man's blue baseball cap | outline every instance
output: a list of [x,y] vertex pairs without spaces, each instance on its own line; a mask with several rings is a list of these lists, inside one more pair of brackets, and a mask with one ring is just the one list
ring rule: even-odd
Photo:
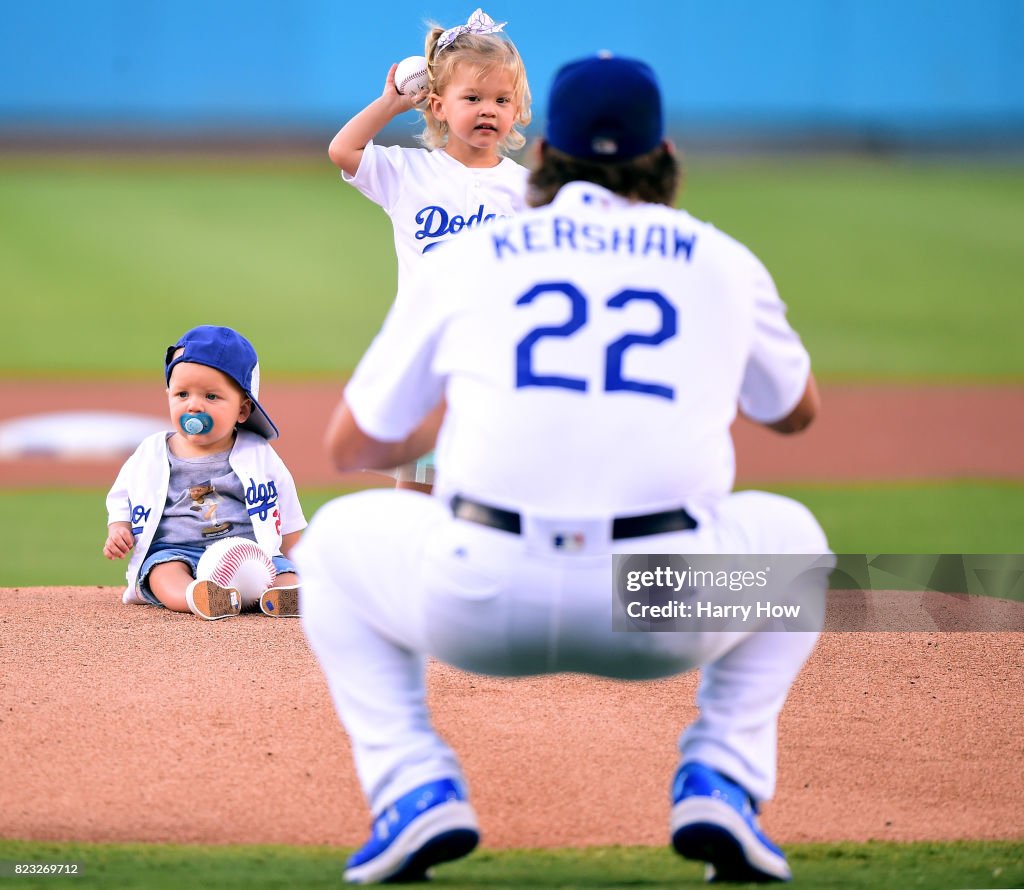
[[654,72],[646,63],[608,53],[601,53],[566,64],[556,73],[549,95],[546,141],[555,149],[578,159],[608,162],[626,161],[653,150],[664,140],[664,128],[661,95]]
[[[253,408],[248,418],[238,426],[259,434],[269,440],[277,438],[280,432],[257,401],[260,383],[260,373],[256,351],[249,341],[231,328],[207,325],[202,325],[194,328],[185,333],[176,344],[168,347],[165,358],[165,379],[168,384],[173,368],[182,361],[205,365],[223,372],[239,386],[252,403]],[[180,356],[174,357],[178,349],[184,350]]]

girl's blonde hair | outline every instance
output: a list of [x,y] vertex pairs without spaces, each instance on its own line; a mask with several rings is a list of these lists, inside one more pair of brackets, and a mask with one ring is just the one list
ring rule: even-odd
[[[433,24],[426,37],[424,54],[428,61],[429,93],[440,95],[452,80],[457,65],[473,65],[478,76],[485,76],[496,70],[507,70],[513,74],[513,100],[519,110],[510,133],[498,143],[498,152],[516,151],[524,146],[526,139],[520,129],[528,126],[531,120],[531,96],[524,63],[515,45],[509,40],[496,34],[463,33],[441,50],[436,49],[438,40],[445,29]],[[448,124],[435,118],[428,103],[421,111],[426,126],[418,138],[428,148],[434,149],[446,146],[448,139]]]

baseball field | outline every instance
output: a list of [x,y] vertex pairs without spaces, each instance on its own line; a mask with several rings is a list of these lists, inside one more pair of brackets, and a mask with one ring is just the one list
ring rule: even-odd
[[[61,459],[39,454],[0,460],[0,528],[8,545],[0,587],[0,878],[24,863],[77,864],[76,887],[336,887],[344,859],[369,827],[344,738],[298,622],[251,616],[215,623],[118,602],[123,566],[103,560],[104,494],[123,458]],[[824,394],[821,420],[804,435],[784,440],[739,420],[736,425],[738,484],[787,493],[808,503],[841,553],[1017,553],[1024,533],[1024,300],[1024,168],[1007,163],[918,158],[693,159],[682,204],[748,244],[767,264],[813,357]],[[388,218],[338,179],[326,158],[284,155],[257,158],[161,156],[0,156],[0,276],[6,328],[0,360],[0,422],[41,412],[95,410],[164,415],[161,366],[165,346],[196,323],[232,324],[260,351],[266,408],[282,430],[279,450],[296,477],[308,516],[328,498],[379,479],[335,476],[319,448],[324,425],[344,379],[372,338],[394,293],[395,269]],[[1023,633],[922,632],[824,634],[780,718],[780,786],[762,821],[790,855],[797,883],[807,887],[1024,887]],[[513,681],[474,677],[433,665],[430,695],[437,723],[463,758],[485,836],[481,852],[437,871],[444,887],[672,887],[701,885],[702,870],[665,847],[675,736],[693,718],[694,675],[639,686],[568,676]],[[58,876],[21,874],[12,887],[54,886]]]

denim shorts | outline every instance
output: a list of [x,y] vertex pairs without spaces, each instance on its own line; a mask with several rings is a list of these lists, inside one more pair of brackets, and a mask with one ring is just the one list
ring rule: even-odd
[[[175,544],[153,546],[150,550],[141,567],[136,586],[139,593],[147,602],[156,605],[162,605],[150,588],[148,581],[149,574],[154,567],[163,563],[179,561],[186,564],[194,577],[199,560],[205,551],[205,547],[197,547]],[[283,556],[273,556],[272,560],[277,573],[296,572],[295,564]]]

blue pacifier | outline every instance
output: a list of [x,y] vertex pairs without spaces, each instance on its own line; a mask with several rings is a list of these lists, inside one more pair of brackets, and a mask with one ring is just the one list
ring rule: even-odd
[[179,419],[179,423],[182,429],[186,434],[193,435],[199,435],[209,433],[213,428],[214,422],[211,416],[205,412],[187,413],[182,415]]

